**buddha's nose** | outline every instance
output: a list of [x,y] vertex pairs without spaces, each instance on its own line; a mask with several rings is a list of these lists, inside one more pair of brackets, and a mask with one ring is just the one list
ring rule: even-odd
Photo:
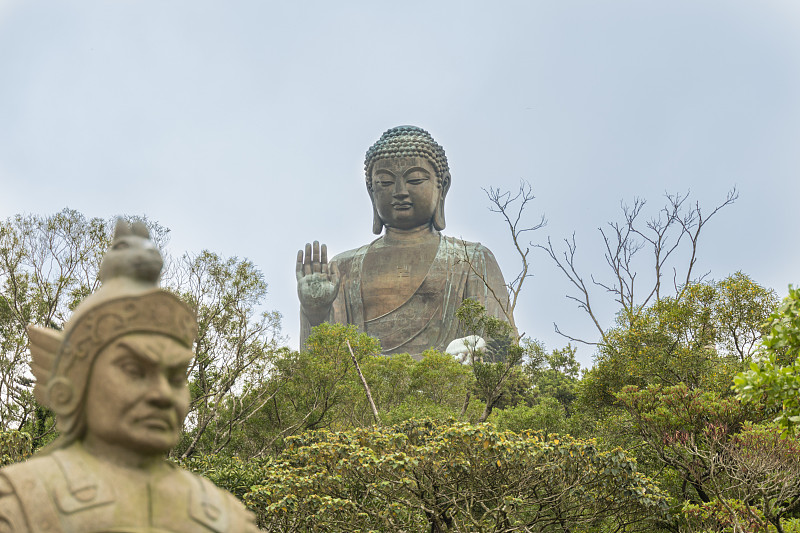
[[397,179],[395,183],[395,189],[393,194],[395,197],[408,196],[407,187],[404,179]]

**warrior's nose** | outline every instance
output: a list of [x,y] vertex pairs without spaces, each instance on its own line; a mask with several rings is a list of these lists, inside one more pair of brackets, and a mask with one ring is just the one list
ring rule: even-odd
[[159,375],[150,385],[148,396],[148,400],[152,405],[163,408],[171,407],[173,403],[172,389],[169,380],[164,376]]

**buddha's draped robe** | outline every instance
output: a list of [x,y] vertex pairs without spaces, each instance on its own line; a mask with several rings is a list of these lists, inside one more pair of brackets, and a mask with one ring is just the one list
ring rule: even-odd
[[[363,263],[371,244],[339,254],[330,261],[337,264],[341,280],[340,288],[327,320],[332,323],[353,324],[361,331],[380,339],[383,354],[408,353],[418,358],[422,352],[431,347],[443,351],[451,341],[467,334],[461,330],[455,314],[464,299],[471,298],[482,304],[490,315],[509,322],[500,303],[507,308],[508,300],[505,282],[496,260],[490,250],[479,243],[474,243],[451,237],[441,236],[437,252],[424,279],[409,299],[392,311],[370,320],[365,320],[362,293],[362,279],[370,273],[363,272]],[[310,331],[310,324],[301,311],[301,345],[305,343]]]

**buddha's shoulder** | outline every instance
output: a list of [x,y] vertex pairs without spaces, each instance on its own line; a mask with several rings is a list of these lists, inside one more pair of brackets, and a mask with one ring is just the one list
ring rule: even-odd
[[[465,252],[471,256],[480,256],[481,259],[487,258],[491,261],[495,261],[494,256],[490,249],[479,242],[467,241],[463,239],[446,235],[442,235],[440,245],[455,254],[461,254]],[[331,261],[331,263],[336,263],[340,271],[347,272],[354,263],[358,263],[366,254],[373,242],[360,247],[337,254]]]
[[444,245],[455,250],[463,252],[465,251],[471,256],[475,254],[485,255],[490,257],[493,259],[494,257],[490,249],[479,242],[474,242],[455,237],[443,235],[442,237]]
[[360,247],[339,253],[330,261],[336,263],[341,271],[342,268],[347,269],[353,262],[361,259],[366,253],[372,243],[370,243]]

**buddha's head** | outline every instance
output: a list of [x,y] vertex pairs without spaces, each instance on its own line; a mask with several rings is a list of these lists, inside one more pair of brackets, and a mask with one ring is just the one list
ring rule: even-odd
[[451,179],[446,156],[443,149],[427,131],[415,126],[399,126],[386,131],[366,153],[365,164],[366,182],[373,206],[373,232],[380,235],[383,226],[407,230],[429,225],[439,231],[445,228],[444,203]]
[[[63,447],[75,441],[98,440],[106,445],[145,455],[163,454],[175,445],[189,406],[189,394],[186,370],[193,357],[192,348],[197,326],[193,311],[175,296],[157,287],[158,272],[143,279],[134,268],[111,269],[100,289],[80,304],[62,331],[29,325],[32,371],[36,379],[34,393],[38,401],[54,410],[61,437],[53,448]],[[118,224],[115,243],[129,233],[127,223]],[[149,235],[140,227],[137,231],[149,241]],[[136,254],[130,254],[130,261],[138,261]]]

